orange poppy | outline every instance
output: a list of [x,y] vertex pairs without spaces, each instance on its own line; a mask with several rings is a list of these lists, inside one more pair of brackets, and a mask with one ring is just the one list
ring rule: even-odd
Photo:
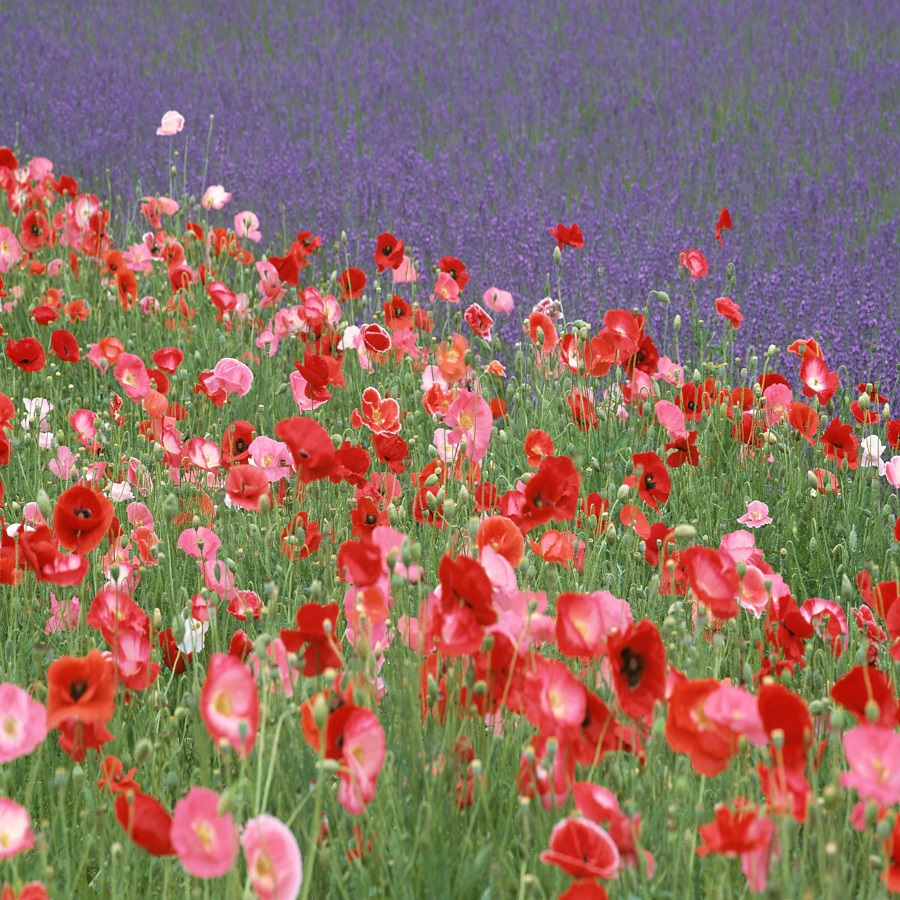
[[95,648],[85,657],[62,657],[50,665],[47,672],[48,689],[47,706],[47,728],[54,728],[72,719],[85,724],[106,723],[112,718],[115,705],[115,679],[113,665]]

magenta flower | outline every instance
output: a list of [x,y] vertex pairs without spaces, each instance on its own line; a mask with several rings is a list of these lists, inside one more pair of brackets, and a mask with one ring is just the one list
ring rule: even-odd
[[18,685],[3,682],[0,686],[0,752],[0,763],[6,763],[16,758],[30,754],[44,739],[47,733],[46,710],[40,702],[34,700]]
[[6,858],[11,857],[31,848],[34,844],[35,838],[30,826],[30,817],[28,811],[21,805],[7,798],[0,798],[0,858]]
[[288,827],[276,817],[263,814],[247,822],[240,840],[246,858],[249,877],[254,890],[259,900],[295,900],[299,893],[303,874],[301,853],[295,837]]
[[238,832],[230,812],[220,815],[218,811],[220,798],[213,790],[194,786],[184,798],[177,803],[173,812],[170,838],[181,863],[190,874],[200,878],[215,878],[226,874],[232,868],[238,852],[239,840]]
[[747,511],[744,515],[737,519],[738,522],[752,528],[758,528],[763,526],[772,522],[767,505],[759,501],[751,501],[746,504]]
[[171,136],[180,132],[183,128],[185,120],[181,114],[174,110],[169,110],[163,115],[161,123],[156,132],[157,136]]

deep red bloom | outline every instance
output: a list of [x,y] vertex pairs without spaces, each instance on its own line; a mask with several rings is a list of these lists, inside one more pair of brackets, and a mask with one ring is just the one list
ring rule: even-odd
[[832,698],[855,715],[862,725],[871,721],[868,717],[870,709],[875,708],[878,715],[873,724],[892,729],[898,724],[898,711],[890,682],[884,673],[874,667],[857,665],[835,683],[830,692]]
[[407,443],[403,438],[396,434],[382,433],[375,432],[370,436],[378,459],[386,464],[395,473],[402,474],[406,467],[406,461],[410,456]]
[[440,272],[448,274],[452,277],[461,291],[465,288],[470,276],[466,271],[466,266],[462,261],[455,257],[451,256],[445,256],[439,260],[438,265]]
[[671,481],[665,464],[655,452],[650,451],[645,453],[633,454],[632,459],[635,475],[623,479],[623,483],[630,486],[637,486],[639,495],[642,500],[659,513],[658,503],[666,503],[671,491]]
[[54,507],[53,516],[53,527],[60,545],[83,555],[98,547],[113,521],[114,511],[112,503],[100,492],[81,485],[75,485],[61,494]]
[[171,816],[154,797],[138,792],[117,795],[115,803],[116,818],[131,840],[152,855],[159,856],[175,855],[175,850],[170,840]]
[[580,228],[576,222],[567,227],[561,222],[557,224],[556,228],[550,229],[550,235],[556,239],[558,248],[561,250],[564,246],[568,246],[578,250],[584,246],[584,239]]
[[396,269],[401,265],[404,254],[404,242],[397,239],[392,233],[381,233],[376,240],[376,247],[374,258],[379,274],[387,268]]
[[254,436],[255,430],[252,424],[244,420],[235,420],[224,431],[221,443],[223,466],[229,467],[249,459],[249,448]]
[[552,519],[562,521],[573,518],[576,512],[581,481],[581,474],[568,456],[549,456],[542,460],[540,466],[524,488],[525,500],[519,517],[514,519],[524,533]]
[[326,430],[314,420],[302,417],[295,417],[279,421],[275,427],[275,435],[287,445],[290,451],[301,482],[307,483],[328,477],[336,466],[335,448]]
[[47,700],[47,728],[53,728],[68,720],[74,720],[83,724],[104,724],[112,718],[115,705],[115,678],[113,662],[107,660],[99,650],[91,650],[86,657],[64,656],[52,663],[47,670],[48,691]]
[[312,601],[303,605],[296,614],[297,629],[282,629],[280,635],[288,652],[299,652],[306,644],[303,654],[305,663],[303,671],[303,676],[310,677],[321,674],[327,668],[339,669],[344,663],[340,650],[340,645],[335,632],[339,606],[336,602],[324,605]]
[[806,768],[807,750],[812,741],[812,720],[806,703],[797,695],[779,683],[763,684],[758,693],[758,706],[763,725],[773,745],[773,754],[777,764],[801,773]]
[[27,372],[38,372],[44,368],[46,361],[46,354],[40,342],[32,337],[26,337],[17,341],[9,338],[5,347],[6,356],[19,368]]
[[360,298],[366,286],[366,277],[365,272],[358,268],[352,267],[343,271],[338,278],[338,283],[342,291],[341,300],[356,299]]
[[56,329],[51,336],[51,350],[60,360],[72,363],[78,362],[81,355],[78,343],[74,336],[67,329]]
[[611,633],[607,639],[607,646],[616,693],[622,710],[632,718],[641,718],[652,713],[655,702],[663,699],[665,694],[666,668],[666,652],[658,628],[649,619],[642,619],[623,632]]
[[721,233],[724,230],[728,230],[732,229],[732,219],[729,210],[725,207],[723,207],[717,220],[715,227],[715,239],[722,245],[723,243]]
[[829,425],[818,441],[822,444],[826,457],[835,461],[840,469],[845,459],[850,470],[856,469],[858,465],[858,449],[859,443],[858,439],[853,433],[853,426],[849,424],[843,425],[840,419],[836,418]]

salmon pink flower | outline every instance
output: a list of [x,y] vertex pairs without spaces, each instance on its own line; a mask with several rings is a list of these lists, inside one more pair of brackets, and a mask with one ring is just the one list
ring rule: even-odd
[[212,209],[221,210],[226,203],[230,201],[232,194],[226,191],[221,184],[209,186],[205,191],[201,199],[201,205],[206,209]]
[[200,878],[215,878],[226,874],[233,867],[239,848],[239,836],[231,813],[219,814],[218,809],[220,798],[214,791],[200,787],[193,787],[185,797],[177,803],[173,812],[170,835],[173,846],[184,868],[191,874]]
[[228,654],[217,653],[212,655],[201,695],[201,714],[208,731],[218,746],[229,745],[242,757],[247,756],[253,748],[258,730],[260,713],[259,698],[252,674],[243,664]]
[[478,393],[462,389],[447,410],[444,420],[446,424],[454,426],[446,440],[452,445],[459,444],[465,437],[466,443],[465,454],[475,462],[479,462],[484,458],[491,438],[493,419],[489,404]]
[[231,504],[240,508],[257,512],[261,512],[261,502],[264,497],[268,499],[270,507],[272,498],[268,473],[257,466],[235,465],[230,468],[225,479],[225,488],[228,500]]
[[156,133],[159,136],[172,136],[182,131],[185,122],[184,118],[181,114],[174,110],[169,110],[162,117],[161,125],[157,128]]
[[709,267],[706,258],[699,250],[693,248],[690,250],[681,252],[679,259],[680,266],[688,271],[689,275],[693,279],[704,277],[708,274]]
[[250,882],[259,900],[296,900],[301,888],[303,872],[301,853],[296,839],[288,827],[276,817],[264,814],[249,820],[244,827],[240,842],[245,855]]
[[359,706],[351,712],[344,725],[341,737],[341,767],[339,771],[340,784],[337,797],[342,806],[351,814],[360,815],[375,795],[377,778],[385,758],[386,748],[385,734],[377,717],[371,710]]
[[514,301],[511,293],[494,287],[490,287],[484,292],[482,300],[487,308],[495,312],[501,312],[509,315],[514,307]]
[[0,226],[0,274],[4,274],[21,259],[22,253],[22,249],[15,235],[10,229],[5,226]]
[[18,685],[3,682],[0,686],[0,763],[6,763],[16,758],[30,754],[44,739],[47,733],[46,710],[42,704],[34,700]]
[[451,275],[442,272],[438,276],[436,284],[432,295],[432,299],[439,299],[449,303],[459,303],[459,285]]
[[393,268],[393,284],[415,283],[418,279],[418,275],[411,257],[404,255],[399,265]]
[[388,397],[382,398],[380,393],[375,387],[369,387],[364,390],[361,400],[361,411],[355,408],[351,413],[351,425],[357,429],[364,425],[374,434],[397,434],[401,428],[399,417],[400,409],[398,401]]
[[31,822],[29,814],[26,808],[8,798],[0,798],[0,858],[9,858],[27,850],[34,846],[35,838],[31,828]]

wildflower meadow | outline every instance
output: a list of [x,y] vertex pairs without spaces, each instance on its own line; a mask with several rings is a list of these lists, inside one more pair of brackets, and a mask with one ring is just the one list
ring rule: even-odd
[[[900,894],[900,419],[896,418],[897,191],[884,170],[890,154],[859,155],[851,192],[845,185],[854,147],[897,133],[896,99],[871,72],[896,72],[893,22],[870,32],[877,4],[833,36],[832,64],[850,67],[823,88],[798,80],[842,122],[852,94],[864,119],[838,166],[789,148],[781,168],[737,191],[726,164],[686,206],[650,182],[661,176],[648,155],[602,237],[597,196],[565,193],[587,164],[517,128],[515,111],[495,125],[494,172],[521,186],[520,233],[492,226],[515,192],[486,179],[470,183],[448,148],[380,159],[357,147],[354,126],[368,122],[366,67],[336,73],[347,119],[333,149],[305,173],[347,164],[344,200],[319,196],[321,222],[296,219],[304,184],[272,153],[271,168],[241,171],[234,155],[247,136],[218,125],[188,83],[102,124],[111,147],[126,144],[142,159],[131,169],[125,155],[108,158],[107,187],[45,154],[33,109],[19,134],[0,133],[0,897],[397,898],[878,897]],[[362,10],[308,13],[329,48],[363,26],[392,49],[403,34],[436,42],[438,13],[405,10],[390,29]],[[621,106],[575,74],[588,71],[572,18],[548,31],[553,66],[569,66],[580,118]],[[472,11],[460,52],[476,78],[497,74],[485,45],[524,38],[539,20],[510,22]],[[262,5],[230,47],[270,61],[273,99],[287,74],[278,43],[298,34]],[[867,209],[864,227],[833,241],[831,256],[805,255],[797,212],[769,221],[807,170],[808,190],[794,193],[821,242]],[[620,141],[654,118],[662,56],[648,59],[649,74],[630,83],[645,106],[623,105]],[[635,197],[679,214],[638,241],[623,222]],[[222,74],[197,65],[172,11],[170,53],[198,80]],[[690,4],[644,14],[644,30],[671,36]],[[714,112],[703,127],[710,161],[735,122]],[[400,215],[402,158],[426,176]],[[801,16],[786,41],[815,62],[826,52],[799,39],[816,25]],[[56,26],[31,9],[15,28],[49,41]],[[737,117],[761,112],[759,87],[730,93]],[[230,90],[257,102],[265,77],[248,63],[246,80]],[[399,79],[424,91],[443,89],[430,65]],[[481,145],[474,87],[460,132]],[[794,243],[774,261],[760,218]],[[620,6],[593,13],[624,35],[632,22]],[[750,129],[739,153],[757,161],[772,150]],[[91,7],[80,21],[86,47],[103,46]],[[448,223],[425,214],[455,199],[458,241]],[[411,100],[393,123],[401,139],[419,109]],[[745,41],[757,40],[755,19],[730,22]],[[369,194],[348,207],[365,169]],[[605,238],[612,267],[595,265]]]

